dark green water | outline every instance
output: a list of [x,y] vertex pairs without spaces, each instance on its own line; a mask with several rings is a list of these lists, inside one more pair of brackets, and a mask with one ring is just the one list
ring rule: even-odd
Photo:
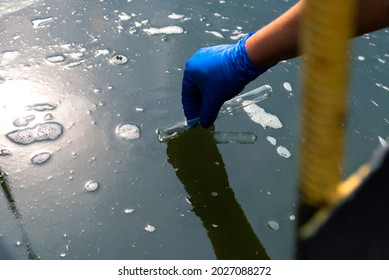
[[[264,128],[250,119],[244,111],[219,120],[213,128],[217,131],[234,131],[255,132],[259,139],[253,144],[216,144],[209,132],[195,131],[162,145],[157,141],[155,130],[183,120],[179,94],[184,62],[201,46],[236,42],[231,36],[256,30],[289,8],[296,1],[177,1],[64,1],[44,0],[22,8],[21,2],[4,1],[0,6],[0,148],[3,152],[0,161],[1,170],[7,174],[6,183],[2,183],[0,202],[0,238],[17,260],[37,256],[43,259],[178,259],[257,258],[288,259],[293,257],[296,204],[296,166],[298,155],[299,103],[299,59],[283,62],[248,86],[248,90],[267,83],[273,87],[273,95],[259,105],[282,122],[282,129]],[[354,40],[353,50],[349,124],[344,175],[349,174],[369,159],[371,154],[389,134],[389,100],[387,31],[383,30]],[[54,140],[38,141],[24,145],[12,142],[6,136],[9,132],[42,124],[48,120],[62,125],[61,135]],[[121,124],[135,124],[141,132],[138,139],[127,141],[117,136],[116,129]],[[183,33],[150,35],[143,29],[158,28],[168,26],[182,27]],[[35,154],[51,153],[51,158],[43,164],[32,164],[31,159]],[[117,53],[128,58],[127,64],[115,65],[108,61]],[[36,104],[53,104],[52,110],[38,111],[30,107]],[[98,183],[97,191],[87,192],[84,187],[90,180]],[[278,146],[286,147],[291,154],[289,158],[282,157],[277,151]],[[19,128],[13,122],[19,118],[29,123]],[[268,222],[277,222],[279,230],[271,229]],[[275,147],[266,138],[270,136],[277,140]],[[283,83],[290,83],[292,91],[287,90]],[[47,61],[54,56],[57,62]]]

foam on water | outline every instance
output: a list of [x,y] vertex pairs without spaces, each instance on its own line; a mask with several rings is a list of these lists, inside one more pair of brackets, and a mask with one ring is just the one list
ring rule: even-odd
[[7,156],[12,155],[12,152],[8,149],[6,148],[4,148],[0,150],[0,156]]
[[125,210],[124,208],[124,213],[129,214],[133,213],[135,210],[135,209],[130,208],[126,208]]
[[279,226],[280,227],[278,222],[274,221],[269,221],[268,223],[268,227],[273,230],[275,231],[279,230]]
[[14,120],[13,124],[18,127],[21,127],[29,125],[30,121],[34,120],[36,116],[30,115],[29,116],[17,118],[18,119]]
[[33,19],[31,22],[33,26],[33,28],[41,28],[46,26],[50,23],[54,21],[54,17],[48,17],[46,18],[41,18]]
[[268,142],[274,146],[278,143],[277,142],[276,138],[269,136],[266,137],[266,138]]
[[168,15],[168,18],[176,20],[181,19],[183,19],[185,16],[184,15],[172,13],[173,14]]
[[19,56],[19,52],[17,51],[4,51],[0,57],[0,66],[4,66],[7,65],[14,60]]
[[277,147],[277,153],[281,156],[285,158],[289,158],[291,155],[290,151],[286,148],[282,146],[278,146],[280,147]]
[[289,82],[285,82],[284,81],[283,86],[287,91],[291,92],[292,91],[292,87],[290,83]]
[[178,26],[165,26],[167,27],[158,28],[152,27],[147,29],[143,29],[147,34],[152,35],[157,35],[164,34],[168,35],[175,34],[180,34],[184,33],[184,31],[182,27]]
[[8,139],[15,143],[26,145],[33,143],[37,141],[54,140],[61,136],[63,132],[63,127],[60,123],[54,122],[47,122],[45,123],[39,124],[31,128],[20,129],[8,133],[6,136]]
[[92,192],[97,190],[99,186],[99,184],[95,181],[89,181],[85,184],[84,189],[88,192]]
[[215,36],[216,37],[220,38],[224,38],[224,37],[220,32],[214,31],[207,31],[206,29],[205,33],[211,34]]
[[149,232],[150,232],[150,233],[155,231],[157,229],[155,227],[149,224],[144,228],[144,229]]
[[52,156],[51,153],[47,152],[44,152],[37,154],[32,157],[31,159],[31,163],[38,165],[42,164],[48,161],[51,157]]
[[119,126],[118,126],[116,130],[116,134],[121,138],[128,141],[131,140],[138,139],[140,136],[140,131],[138,127],[136,125],[132,124],[124,124]]
[[119,55],[115,55],[109,60],[111,64],[117,65],[121,65],[124,64],[128,62],[128,58],[126,56],[118,54]]
[[56,106],[55,104],[47,103],[38,103],[40,104],[36,104],[32,105],[32,109],[36,111],[42,112],[43,111],[53,110],[57,107]]
[[383,148],[384,146],[384,148],[387,147],[389,144],[389,138],[386,140],[380,136],[378,136],[379,141]]
[[[278,117],[269,113],[268,113],[262,108],[255,104],[251,104],[251,105],[246,106],[243,108],[253,122],[260,124],[263,128],[269,127],[275,129],[282,128],[282,124]],[[241,104],[246,105],[248,101],[243,101]]]
[[56,63],[63,62],[65,59],[65,57],[61,55],[52,55],[54,56],[50,56],[46,57],[46,61],[50,62],[51,63]]

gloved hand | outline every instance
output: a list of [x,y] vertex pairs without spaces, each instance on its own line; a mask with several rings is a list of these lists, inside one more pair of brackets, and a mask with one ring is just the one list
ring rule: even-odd
[[245,41],[254,33],[250,33],[235,44],[229,45],[221,45],[200,49],[187,61],[182,83],[181,99],[186,119],[189,126],[194,126],[200,123],[205,128],[211,126],[216,119],[219,111],[224,102],[232,98],[241,92],[247,84],[269,69],[255,66],[249,59],[245,46]]

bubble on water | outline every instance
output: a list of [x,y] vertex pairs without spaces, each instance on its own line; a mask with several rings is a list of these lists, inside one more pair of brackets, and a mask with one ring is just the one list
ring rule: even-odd
[[224,37],[220,32],[214,31],[207,31],[206,29],[205,33],[211,34],[218,38],[224,38]]
[[36,111],[41,111],[54,110],[56,108],[56,104],[48,103],[38,103],[40,104],[36,104],[32,105],[32,109]]
[[18,119],[14,120],[13,124],[18,127],[20,127],[27,126],[30,122],[31,121],[35,119],[35,116],[31,115],[29,115],[29,116],[17,118]]
[[116,130],[116,134],[121,138],[125,140],[131,140],[138,139],[140,136],[140,132],[139,128],[135,125],[131,124],[124,124],[119,126],[118,126]]
[[296,219],[295,215],[290,215],[289,219],[293,221]]
[[44,163],[48,161],[51,157],[52,156],[51,153],[47,152],[43,152],[38,154],[37,154],[32,157],[31,159],[31,163],[37,165],[43,164]]
[[4,148],[0,150],[0,156],[7,156],[12,155],[12,152],[8,149],[6,148]]
[[92,192],[97,190],[99,186],[99,184],[95,181],[88,181],[85,185],[84,187],[87,192]]
[[282,128],[282,124],[278,117],[269,113],[268,113],[262,108],[255,104],[253,104],[246,106],[248,101],[244,101],[243,100],[242,105],[246,107],[243,108],[253,122],[260,124],[263,128],[269,127],[275,129]]
[[65,57],[61,55],[53,55],[55,56],[50,56],[46,57],[46,60],[51,63],[56,63],[63,62],[65,59]]
[[279,226],[280,227],[278,222],[274,221],[269,221],[268,223],[268,227],[273,230],[275,231],[279,230]]
[[44,27],[48,24],[54,21],[54,17],[49,17],[45,18],[41,18],[33,19],[31,22],[34,28],[40,28]]
[[18,246],[20,246],[24,244],[22,242],[18,240],[19,241],[16,241],[15,245]]
[[168,35],[175,34],[180,34],[184,33],[184,31],[182,27],[178,26],[165,26],[167,27],[157,28],[152,27],[147,29],[143,29],[147,34],[152,35],[157,35],[164,34]]
[[130,208],[126,208],[125,210],[124,208],[124,213],[129,214],[133,213],[135,210],[135,209]]
[[291,155],[290,151],[286,148],[282,146],[278,146],[280,147],[277,147],[277,153],[281,156],[285,158],[289,158]]
[[138,112],[143,112],[144,110],[145,109],[141,107],[137,107],[134,109]]
[[150,232],[150,233],[155,231],[157,229],[155,227],[149,224],[144,228],[144,229],[149,232]]
[[128,58],[126,56],[118,54],[119,55],[114,55],[110,60],[109,59],[110,63],[117,65],[121,65],[126,63],[128,62]]
[[274,146],[275,146],[277,142],[276,138],[269,136],[266,137],[266,138],[268,142]]
[[54,122],[45,122],[47,123],[38,124],[32,128],[28,128],[16,130],[8,133],[6,136],[8,139],[15,143],[26,145],[37,141],[54,140],[61,136],[63,132],[63,127],[60,123]]
[[292,91],[292,87],[290,83],[289,82],[285,82],[284,81],[283,86],[287,91],[291,92]]

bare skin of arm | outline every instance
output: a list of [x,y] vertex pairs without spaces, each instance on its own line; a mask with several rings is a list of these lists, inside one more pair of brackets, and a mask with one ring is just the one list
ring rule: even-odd
[[[268,67],[282,60],[293,58],[299,55],[298,50],[298,37],[300,24],[306,1],[300,0],[297,4],[271,23],[259,30],[247,40],[245,45],[250,59],[254,64],[263,67]],[[383,28],[389,27],[389,0],[357,0],[356,23],[356,36]]]

